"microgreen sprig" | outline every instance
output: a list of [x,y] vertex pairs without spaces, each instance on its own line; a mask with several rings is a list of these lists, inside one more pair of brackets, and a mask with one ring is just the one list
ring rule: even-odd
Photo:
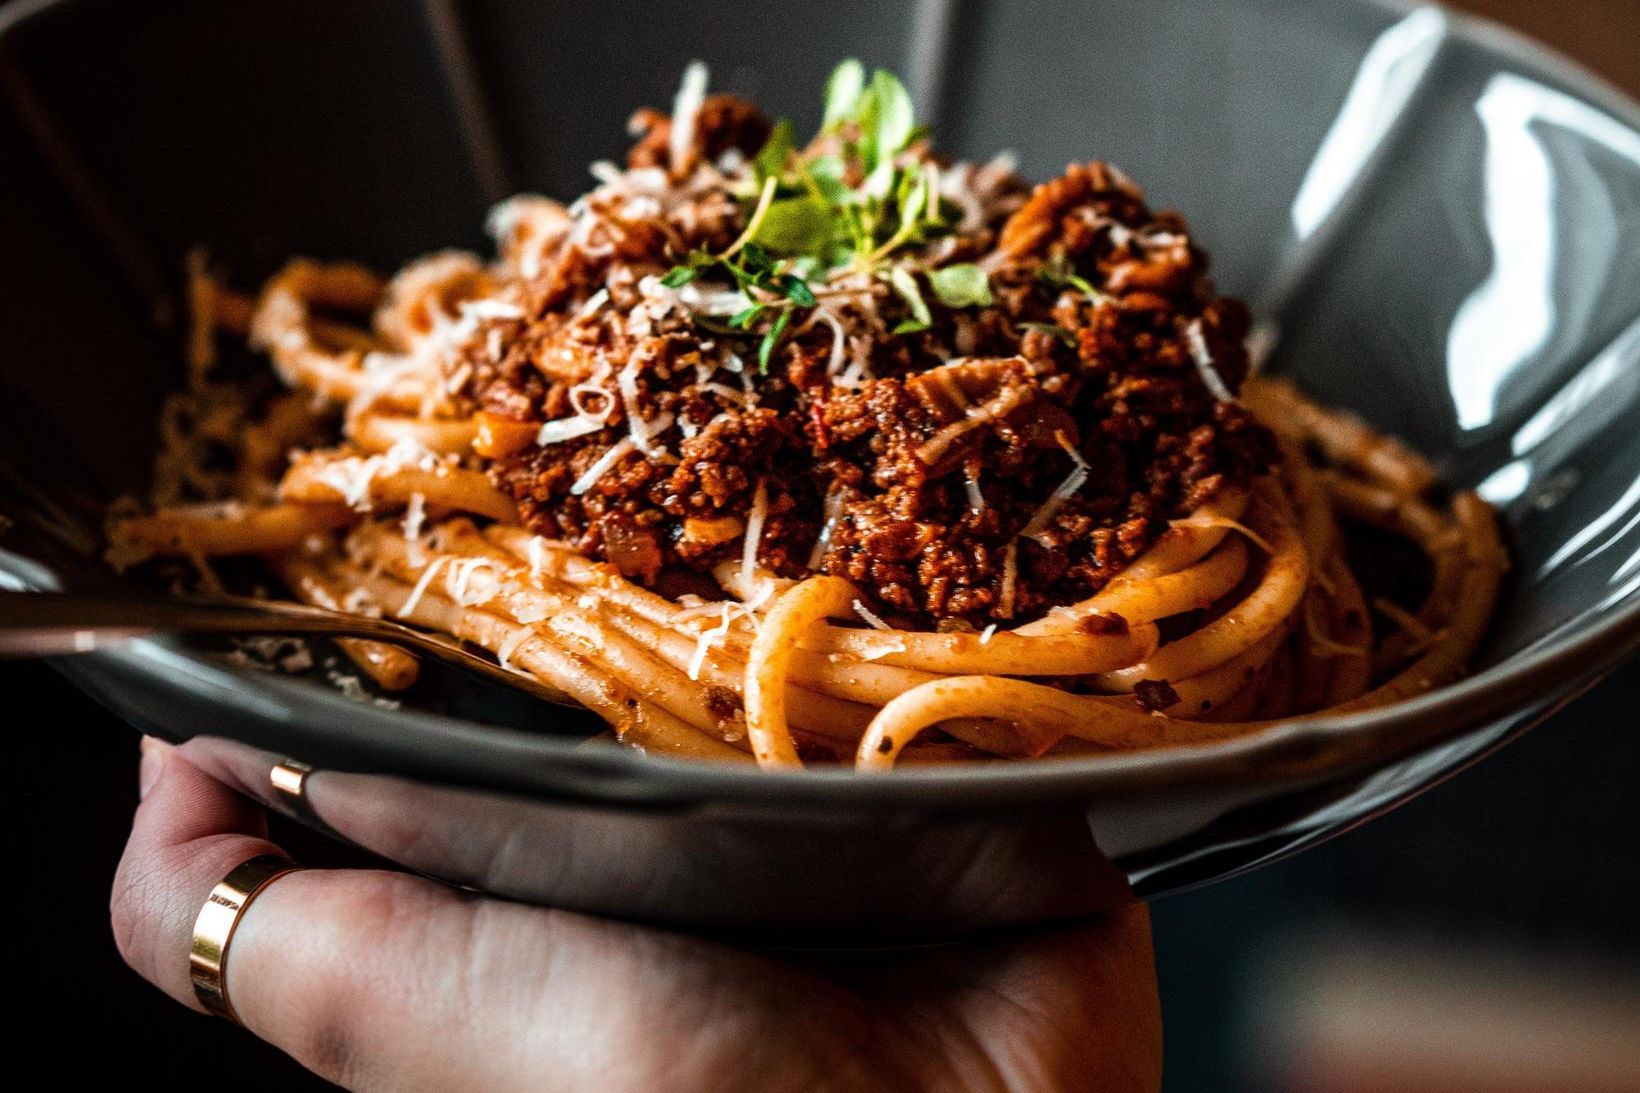
[[709,273],[735,282],[750,303],[728,321],[729,331],[750,333],[765,317],[768,322],[758,348],[759,363],[765,373],[798,308],[818,306],[813,285],[844,269],[885,279],[911,313],[893,331],[906,334],[929,328],[932,316],[919,276],[942,304],[953,309],[992,303],[988,276],[971,263],[930,270],[896,263],[901,252],[952,232],[958,219],[956,207],[942,198],[938,165],[905,152],[928,132],[915,119],[910,95],[899,79],[883,69],[868,74],[857,59],[839,63],[827,83],[821,132],[807,148],[798,149],[790,121],[780,119],[750,165],[749,185],[739,193],[748,206],[745,229],[723,254],[695,250],[662,277],[662,284],[675,289]]

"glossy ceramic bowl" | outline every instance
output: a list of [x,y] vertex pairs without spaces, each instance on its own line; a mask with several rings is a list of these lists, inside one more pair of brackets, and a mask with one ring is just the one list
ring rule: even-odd
[[146,641],[62,663],[63,670],[142,730],[184,740],[193,758],[278,808],[268,772],[285,757],[318,767],[298,808],[311,821],[418,870],[511,896],[666,923],[820,940],[921,938],[1076,916],[1237,872],[1301,848],[1400,802],[1519,733],[1587,687],[1640,643],[1640,110],[1568,63],[1481,22],[1361,0],[1039,3],[605,5],[359,0],[241,3],[63,0],[0,11],[0,510],[10,521],[0,565],[12,584],[87,586],[112,580],[96,560],[100,511],[109,497],[144,485],[160,396],[179,382],[174,284],[184,250],[202,240],[241,284],[253,284],[291,253],[360,258],[383,268],[451,243],[480,247],[485,207],[512,188],[578,193],[588,160],[619,153],[630,109],[667,100],[684,61],[704,57],[724,85],[811,123],[824,73],[845,54],[902,69],[949,147],[972,156],[1012,147],[1028,175],[1047,178],[1070,160],[1109,157],[1145,183],[1156,203],[1183,208],[1215,257],[1221,286],[1254,302],[1275,342],[1269,365],[1433,454],[1450,483],[1477,488],[1504,512],[1516,566],[1473,676],[1394,708],[1318,723],[1299,721],[1213,748],[864,777],[831,770],[772,776],[577,746],[591,719],[433,674],[399,711],[350,700],[324,684],[241,672],[182,643]]

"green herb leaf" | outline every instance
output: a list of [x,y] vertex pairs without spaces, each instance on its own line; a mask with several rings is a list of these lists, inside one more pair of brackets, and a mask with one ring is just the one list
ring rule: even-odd
[[769,177],[779,178],[783,175],[795,147],[792,124],[788,119],[782,118],[777,121],[763,147],[757,154],[753,161],[754,174],[760,188]]
[[935,270],[929,274],[930,284],[937,298],[947,307],[958,308],[973,306],[986,307],[992,305],[993,299],[986,273],[975,264],[957,264]]
[[785,274],[778,279],[778,287],[787,297],[800,306],[809,307],[815,306],[817,302],[811,288],[802,278],[789,274]]
[[792,314],[791,308],[781,310],[775,322],[760,342],[758,352],[759,372],[766,375],[768,372],[772,355],[788,325]]
[[756,303],[751,306],[733,315],[729,320],[729,328],[738,330],[743,329],[768,305],[760,303]]
[[900,204],[901,232],[908,235],[914,230],[929,198],[929,178],[927,172],[918,172],[915,181],[909,187],[908,191],[902,199]]
[[1068,347],[1075,348],[1077,344],[1076,337],[1070,330],[1056,324],[1033,322],[1023,322],[1017,325],[1024,329],[1037,331],[1054,336]]
[[[914,276],[906,269],[896,266],[890,271],[889,278],[892,285],[911,310],[913,329],[926,329],[932,322],[931,314]],[[893,333],[908,332],[897,327]],[[908,323],[901,323],[900,327],[905,327]]]
[[743,251],[742,258],[744,267],[755,276],[764,277],[774,272],[776,264],[772,256],[764,246],[754,241],[747,244]]
[[912,135],[915,125],[912,103],[908,92],[898,78],[886,70],[878,69],[873,74],[871,84],[873,103],[875,107],[874,127],[876,162],[888,161],[906,146]]
[[678,265],[669,270],[661,279],[661,284],[669,288],[678,288],[697,278],[701,270],[697,267],[686,265]]
[[929,329],[929,324],[909,319],[902,321],[891,330],[891,334],[898,335],[920,332]]
[[834,226],[832,213],[823,202],[807,194],[800,196],[777,200],[770,206],[757,230],[756,241],[773,251],[786,254],[808,254],[817,252],[832,238]]
[[847,168],[837,156],[829,155],[816,158],[805,165],[803,173],[806,184],[810,184],[822,199],[830,204],[838,206],[847,204],[854,196],[843,180]]
[[864,86],[864,68],[857,59],[849,58],[838,64],[826,83],[823,128],[830,129],[852,115],[858,105]]

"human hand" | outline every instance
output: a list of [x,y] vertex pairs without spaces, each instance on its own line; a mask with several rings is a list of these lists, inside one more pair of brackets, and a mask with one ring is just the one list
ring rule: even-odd
[[[244,1026],[333,1082],[354,1090],[758,1090],[1128,1091],[1160,1088],[1161,1030],[1147,913],[1140,905],[1085,925],[963,945],[847,956],[744,951],[695,937],[483,897],[415,876],[379,870],[304,870],[279,877],[244,911],[227,966],[229,995]],[[248,857],[275,852],[261,807],[218,783],[162,742],[144,740],[141,804],[113,886],[112,917],[119,950],[132,967],[179,1002],[199,1010],[188,976],[193,921],[212,887]]]

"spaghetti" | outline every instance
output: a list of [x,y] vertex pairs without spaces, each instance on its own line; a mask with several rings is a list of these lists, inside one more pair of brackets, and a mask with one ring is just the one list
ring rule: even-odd
[[[190,387],[169,416],[158,508],[111,524],[111,558],[124,566],[157,557],[261,556],[296,597],[334,609],[387,615],[477,644],[601,716],[622,742],[661,754],[783,767],[839,761],[869,772],[904,763],[1033,758],[1204,743],[1234,737],[1295,715],[1354,711],[1402,699],[1457,678],[1483,635],[1506,563],[1492,512],[1471,493],[1437,501],[1435,474],[1417,453],[1274,379],[1248,377],[1246,310],[1214,293],[1182,219],[1149,211],[1136,185],[1098,162],[1031,190],[1006,163],[954,164],[931,150],[896,79],[847,62],[829,84],[826,127],[804,148],[742,100],[688,89],[670,116],[640,111],[628,167],[594,166],[600,185],[570,206],[523,196],[496,210],[497,262],[451,251],[413,263],[387,282],[354,265],[293,261],[249,301],[190,263]],[[210,418],[218,333],[245,335],[290,390],[209,438],[234,454],[227,472],[199,467],[202,442],[176,423]],[[1405,605],[1365,592],[1347,551],[1360,524],[1406,540],[1428,559],[1428,593]],[[417,667],[402,650],[354,640],[342,646],[384,688],[408,687]]]

